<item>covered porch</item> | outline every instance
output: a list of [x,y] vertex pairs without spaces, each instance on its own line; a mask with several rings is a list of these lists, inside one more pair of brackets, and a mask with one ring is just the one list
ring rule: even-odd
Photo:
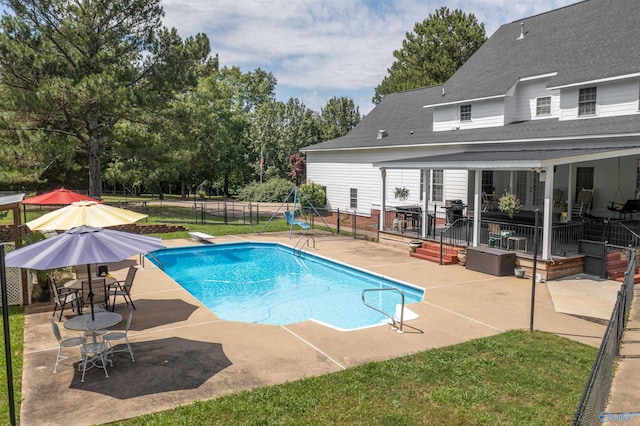
[[[419,207],[421,214],[420,226],[403,229],[401,234],[423,239],[439,237],[443,231],[453,235],[461,244],[470,246],[491,245],[532,255],[535,232],[535,215],[538,214],[538,257],[542,260],[553,261],[554,257],[580,254],[580,240],[606,241],[623,246],[637,245],[639,226],[634,219],[633,212],[623,215],[611,210],[612,202],[622,204],[637,196],[640,148],[634,146],[592,147],[557,149],[516,150],[473,150],[374,163],[381,171],[381,211],[396,211],[398,208],[388,208],[386,199],[387,171],[394,169],[424,169],[422,186],[424,190]],[[435,170],[467,170],[466,208],[461,217],[450,220],[444,207],[446,200],[430,201],[428,171]],[[516,194],[522,203],[521,209],[511,217],[497,208],[497,200],[506,192]],[[395,232],[388,219],[394,214],[380,214],[380,231]],[[592,197],[586,207],[579,200],[578,193],[583,189],[590,190]]]

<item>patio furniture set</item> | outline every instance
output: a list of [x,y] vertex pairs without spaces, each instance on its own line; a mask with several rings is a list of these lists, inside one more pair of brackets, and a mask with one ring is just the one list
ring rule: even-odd
[[[61,321],[66,306],[71,305],[73,311],[81,315],[85,305],[93,304],[101,306],[110,311],[114,310],[117,296],[122,296],[127,304],[129,304],[135,309],[130,293],[136,273],[138,269],[137,265],[130,267],[125,280],[118,280],[112,278],[104,269],[102,273],[105,275],[92,278],[86,277],[77,278],[66,283],[62,286],[57,286],[53,277],[49,274],[50,289],[54,304],[53,316],[54,317],[59,306],[60,308],[60,313],[57,320]],[[90,281],[93,282],[90,288]]]
[[[108,378],[107,364],[113,366],[113,361],[108,357],[116,352],[128,351],[133,362],[135,360],[128,338],[128,332],[135,307],[131,298],[130,292],[138,266],[131,266],[128,271],[126,279],[118,281],[108,276],[93,278],[102,281],[102,285],[94,285],[92,291],[88,289],[88,278],[78,278],[68,282],[62,287],[56,287],[53,279],[50,275],[50,281],[55,303],[53,316],[55,316],[58,305],[60,305],[60,321],[66,304],[70,303],[78,315],[65,321],[63,326],[67,329],[84,332],[83,336],[71,337],[63,340],[58,326],[55,320],[51,320],[53,332],[59,344],[54,371],[56,373],[59,362],[70,357],[62,355],[63,349],[80,346],[81,360],[77,369],[82,371],[81,382],[84,382],[86,371],[94,367],[103,369]],[[121,331],[108,332],[107,329],[119,323],[122,319],[122,315],[113,311],[115,307],[117,296],[123,296],[127,305],[131,304],[125,330]],[[93,299],[93,304],[99,304],[99,311],[83,315],[82,308],[84,303],[92,303],[89,299]],[[115,349],[112,342],[123,339],[127,347],[123,349]],[[92,294],[88,297],[82,295]]]
[[[63,339],[56,321],[51,320],[52,329],[59,346],[53,373],[57,372],[57,366],[61,361],[71,356],[61,354],[65,348],[80,347],[80,355],[81,359],[77,369],[82,371],[81,382],[84,382],[86,371],[94,367],[103,369],[107,378],[108,376],[107,365],[113,366],[113,361],[108,357],[115,353],[125,351],[129,352],[132,362],[136,362],[128,337],[128,332],[132,320],[133,308],[131,306],[124,331],[107,331],[107,329],[119,323],[122,319],[122,314],[106,311],[96,312],[93,317],[89,315],[79,315],[66,321],[64,325],[66,329],[83,332],[84,335]],[[127,348],[116,349],[113,342],[123,339]]]

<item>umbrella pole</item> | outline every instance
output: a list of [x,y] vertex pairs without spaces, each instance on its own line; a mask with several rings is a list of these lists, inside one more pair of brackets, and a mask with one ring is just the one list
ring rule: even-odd
[[88,280],[89,292],[88,296],[90,303],[91,311],[92,321],[95,320],[94,309],[94,305],[93,300],[94,296],[92,291],[91,272],[91,265],[87,263]]

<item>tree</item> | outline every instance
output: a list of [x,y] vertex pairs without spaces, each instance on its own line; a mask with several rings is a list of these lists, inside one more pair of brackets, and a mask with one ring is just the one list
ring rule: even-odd
[[201,67],[206,66],[210,43],[203,34],[182,41],[175,30],[161,28],[162,8],[159,0],[1,0],[9,10],[0,20],[0,77],[2,85],[5,136],[30,134],[32,151],[41,149],[59,156],[52,159],[87,164],[90,196],[101,197],[101,156],[112,149],[115,127],[122,119],[136,122],[149,111],[162,109],[175,93],[195,84]]
[[257,159],[262,149],[266,178],[277,177],[287,178],[287,174],[291,169],[290,156],[299,152],[302,147],[308,146],[321,140],[321,132],[318,114],[308,108],[297,99],[291,98],[285,103],[273,100],[260,104],[253,115],[253,123],[251,137],[252,150],[255,154],[256,174],[259,172]]
[[325,107],[321,109],[320,118],[320,123],[322,135],[322,140],[328,140],[337,138],[345,135],[359,123],[362,117],[359,112],[359,108],[355,105],[352,99],[344,97],[338,98],[332,97],[327,103]]
[[422,22],[415,25],[413,33],[408,32],[402,44],[402,49],[392,52],[396,60],[388,70],[389,75],[384,78],[381,84],[376,87],[372,103],[377,104],[388,94],[411,89],[444,83],[483,44],[486,39],[484,24],[479,24],[474,14],[466,14],[457,9],[452,12],[446,7],[442,7]]

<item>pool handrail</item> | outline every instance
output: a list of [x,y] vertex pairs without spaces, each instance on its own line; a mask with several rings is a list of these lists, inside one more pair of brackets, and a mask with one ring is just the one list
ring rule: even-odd
[[165,268],[163,262],[159,259],[151,252],[146,252],[140,255],[142,260],[143,261],[141,261],[143,269],[145,267],[144,262],[145,257],[148,256],[152,257],[157,263],[159,268],[164,271]]
[[[380,313],[390,318],[393,324],[391,329],[397,329],[399,333],[403,333],[403,318],[404,314],[405,298],[404,293],[401,289],[394,287],[388,287],[384,288],[378,288],[364,289],[362,292],[362,301],[364,305],[379,312]],[[396,291],[400,293],[401,297],[401,305],[399,327],[396,324],[396,320],[394,316],[382,310],[367,303],[365,297],[365,293],[373,291]]]
[[300,253],[306,244],[307,247],[310,247],[309,240],[313,240],[313,247],[311,248],[315,249],[316,247],[316,241],[314,236],[312,235],[302,234],[293,248],[294,254]]

